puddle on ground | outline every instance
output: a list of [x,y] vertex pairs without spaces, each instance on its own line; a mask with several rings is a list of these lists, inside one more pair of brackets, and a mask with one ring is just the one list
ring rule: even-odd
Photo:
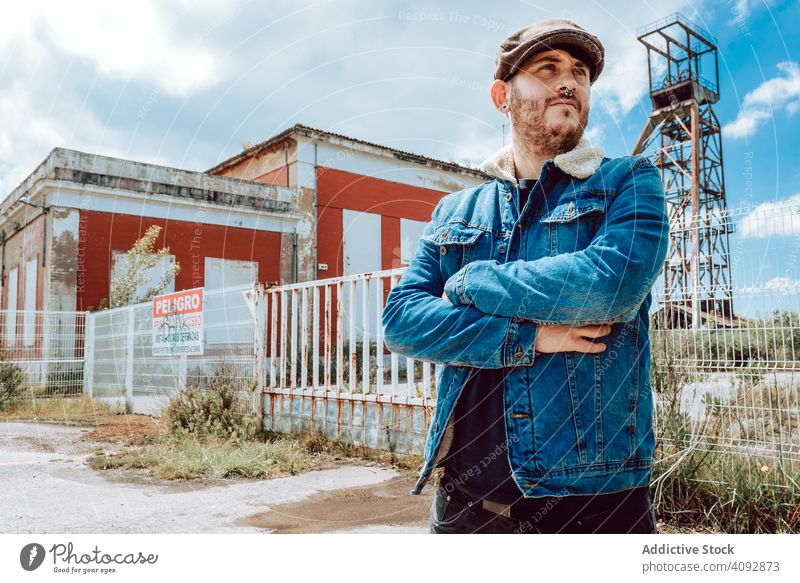
[[241,525],[272,530],[274,534],[303,533],[318,533],[357,528],[369,525],[385,525],[416,524],[427,521],[432,501],[432,494],[410,495],[417,478],[415,473],[408,473],[376,485],[342,489],[316,494],[306,500],[272,506],[270,510],[253,515],[243,520]]

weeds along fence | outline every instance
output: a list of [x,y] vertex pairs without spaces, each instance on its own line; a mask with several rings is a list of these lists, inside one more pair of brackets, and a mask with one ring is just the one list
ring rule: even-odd
[[172,396],[188,384],[204,389],[211,378],[235,386],[239,397],[239,409],[242,414],[257,414],[259,401],[254,350],[256,343],[256,321],[252,305],[252,285],[204,291],[203,299],[203,355],[153,355],[153,323],[152,302],[147,302],[87,314],[86,335],[85,390],[92,397],[111,402],[125,402],[131,412],[156,413],[164,409]]
[[[725,532],[795,532],[800,530],[800,322],[800,206],[770,203],[751,208],[733,209],[699,218],[697,224],[708,232],[734,231],[726,255],[712,254],[713,236],[703,239],[698,251],[698,264],[706,274],[726,263],[731,270],[719,272],[714,286],[699,277],[696,292],[689,286],[667,291],[666,278],[656,286],[651,316],[652,384],[656,406],[656,438],[655,505],[673,524],[709,524]],[[691,241],[690,233],[672,228],[670,237]]]
[[84,382],[83,376],[85,313],[70,311],[32,311],[0,310],[0,407],[18,399],[60,397],[82,394]]

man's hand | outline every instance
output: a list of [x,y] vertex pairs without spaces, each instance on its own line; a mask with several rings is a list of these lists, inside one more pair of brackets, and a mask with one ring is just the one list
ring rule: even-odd
[[[540,353],[551,353],[573,351],[588,353],[598,353],[606,350],[606,345],[601,342],[592,342],[591,339],[608,335],[611,330],[610,324],[577,326],[567,326],[555,324],[538,324],[535,346],[535,350]],[[449,301],[446,293],[442,295],[442,299]]]
[[541,353],[550,353],[570,351],[589,353],[599,353],[606,349],[606,345],[601,342],[592,342],[591,339],[610,334],[611,326],[607,324],[572,327],[555,324],[540,324],[536,335],[535,350]]

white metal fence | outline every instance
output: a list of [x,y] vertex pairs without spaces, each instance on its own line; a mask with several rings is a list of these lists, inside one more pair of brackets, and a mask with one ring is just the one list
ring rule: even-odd
[[247,404],[242,413],[256,413],[258,409],[258,396],[254,347],[256,342],[255,328],[256,321],[248,300],[252,295],[251,285],[213,290],[205,290],[203,298],[204,332],[203,355],[154,356],[152,348],[153,336],[152,302],[147,302],[88,314],[87,325],[86,392],[96,398],[127,403],[133,412],[156,412],[162,410],[177,390],[191,384],[203,388],[216,374],[234,384]]
[[83,373],[85,313],[65,311],[60,312],[0,310],[0,382],[6,397],[42,397],[77,395],[83,393]]
[[[764,457],[800,459],[800,200],[735,208],[718,214],[698,218],[698,225],[719,229],[726,222],[734,228],[727,256],[722,259],[730,265],[731,277],[712,290],[707,283],[697,290],[699,314],[712,298],[731,298],[730,313],[706,314],[696,321],[684,319],[693,313],[690,290],[683,290],[682,297],[666,297],[662,281],[656,287],[651,332],[653,351],[653,386],[658,403],[664,408],[681,412],[692,446],[702,450],[722,449]],[[705,249],[699,248],[698,266],[712,270],[715,258]],[[675,328],[675,320],[683,321],[684,328]]]
[[386,294],[399,281],[404,269],[395,269],[281,286],[258,291],[267,321],[265,346],[266,366],[269,376],[264,402],[265,423],[272,429],[282,431],[304,431],[312,428],[329,436],[377,448],[401,451],[418,451],[424,443],[430,416],[435,405],[435,381],[438,365],[398,356],[383,347],[381,316]]

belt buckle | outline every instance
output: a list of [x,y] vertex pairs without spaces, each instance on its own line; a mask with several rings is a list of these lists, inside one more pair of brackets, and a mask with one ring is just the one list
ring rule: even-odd
[[487,510],[494,513],[510,518],[510,513],[511,505],[505,504],[500,503],[485,499],[482,499],[482,507]]

